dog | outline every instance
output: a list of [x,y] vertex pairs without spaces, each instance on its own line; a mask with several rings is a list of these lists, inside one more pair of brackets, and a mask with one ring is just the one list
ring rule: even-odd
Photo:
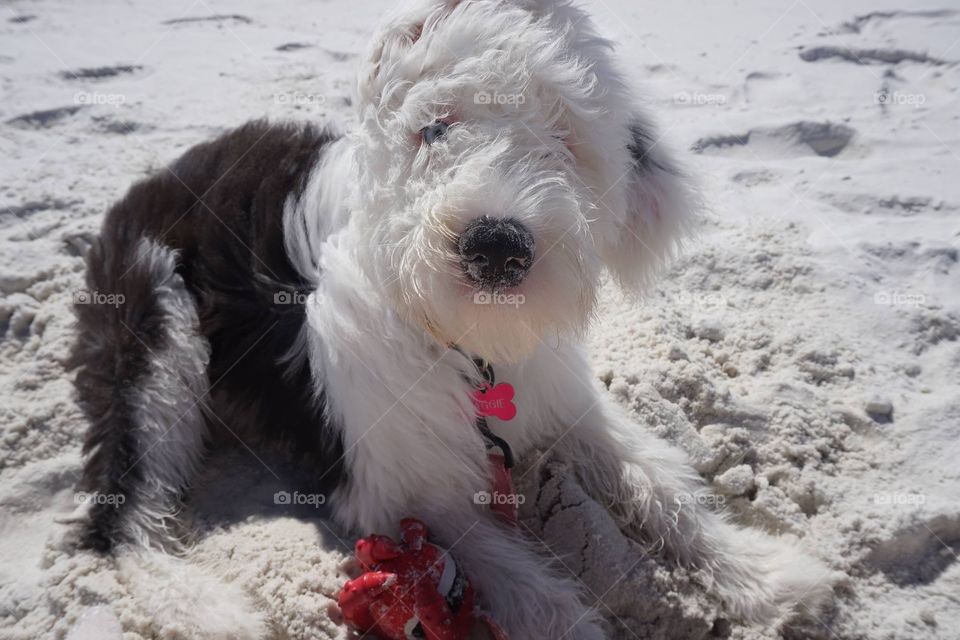
[[[357,126],[344,134],[306,124],[253,122],[191,149],[168,168],[134,185],[109,211],[87,259],[87,288],[123,296],[123,305],[77,304],[76,394],[89,422],[82,486],[98,493],[124,498],[92,505],[83,537],[88,546],[105,551],[121,545],[176,548],[180,500],[203,463],[205,451],[221,439],[257,437],[283,444],[306,458],[327,492],[334,519],[345,531],[394,534],[402,517],[417,517],[456,555],[484,606],[512,639],[603,638],[605,630],[572,581],[558,574],[523,535],[474,498],[496,482],[488,451],[491,439],[518,459],[538,447],[571,464],[579,481],[632,539],[661,547],[665,557],[702,571],[731,614],[748,621],[768,621],[820,602],[829,590],[823,566],[791,542],[736,526],[690,497],[705,489],[681,453],[634,423],[593,378],[581,341],[594,312],[598,289],[608,276],[630,291],[640,290],[675,251],[698,206],[697,189],[668,150],[613,59],[612,44],[598,35],[585,11],[565,0],[419,0],[386,19],[360,69],[356,92]],[[514,389],[515,418],[478,418],[477,389],[484,389],[486,372]]]

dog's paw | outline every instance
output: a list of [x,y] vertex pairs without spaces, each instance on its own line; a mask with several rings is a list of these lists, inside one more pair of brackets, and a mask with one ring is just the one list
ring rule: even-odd
[[744,621],[775,626],[797,616],[814,615],[829,599],[840,574],[801,549],[797,540],[790,536],[775,538],[761,532],[737,528],[733,544],[727,550],[728,555],[715,561],[712,568],[716,591],[732,614]]

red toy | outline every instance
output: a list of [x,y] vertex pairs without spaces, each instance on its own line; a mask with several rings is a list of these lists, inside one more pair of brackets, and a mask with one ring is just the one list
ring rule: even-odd
[[385,640],[462,640],[470,637],[476,627],[486,624],[494,640],[507,640],[502,632],[475,609],[474,590],[449,553],[427,542],[427,527],[421,522],[410,517],[401,521],[401,542],[398,546],[392,539],[374,534],[356,541],[355,554],[365,572],[360,578],[346,582],[339,595],[338,602],[346,621],[361,631],[374,633]]

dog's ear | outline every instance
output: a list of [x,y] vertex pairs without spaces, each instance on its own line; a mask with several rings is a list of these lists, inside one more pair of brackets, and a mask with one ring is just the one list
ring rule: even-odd
[[370,48],[358,70],[357,85],[358,107],[378,106],[384,85],[380,80],[384,75],[385,65],[390,64],[388,60],[401,50],[410,47],[414,41],[412,32],[405,33],[393,26],[385,26],[375,35]]
[[620,182],[624,190],[623,199],[615,198],[617,210],[605,212],[613,215],[613,222],[600,242],[601,254],[612,275],[627,289],[636,290],[643,286],[665,261],[672,256],[685,233],[689,230],[698,202],[696,192],[690,180],[675,163],[646,116],[638,114],[631,118],[626,128],[625,138],[626,162]]
[[413,47],[417,44],[425,30],[432,29],[459,4],[462,0],[422,0],[403,7],[402,11],[387,18],[373,38],[371,45],[359,68],[357,83],[358,106],[362,109],[367,106],[379,106],[385,92],[391,89],[385,85],[387,78],[402,79],[403,74],[392,73],[396,65],[402,65]]

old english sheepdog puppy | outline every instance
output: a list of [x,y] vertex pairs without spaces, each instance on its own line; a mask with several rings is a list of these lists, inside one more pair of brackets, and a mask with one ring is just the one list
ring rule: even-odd
[[[395,534],[401,517],[418,516],[458,558],[487,609],[514,639],[602,638],[603,629],[571,578],[552,568],[522,530],[505,524],[474,496],[496,482],[487,447],[493,442],[519,457],[537,447],[571,462],[583,487],[610,511],[625,533],[681,564],[701,569],[733,616],[766,621],[817,601],[827,590],[822,566],[787,541],[732,525],[692,497],[704,489],[682,454],[632,421],[597,385],[581,345],[604,271],[628,289],[637,289],[670,254],[695,205],[689,184],[616,68],[609,42],[598,36],[586,14],[566,0],[420,0],[387,20],[362,64],[357,87],[357,126],[344,135],[307,125],[251,123],[192,149],[161,173],[137,183],[109,212],[87,262],[89,290],[124,295],[121,305],[78,304],[77,395],[90,422],[83,487],[125,499],[92,504],[84,540],[99,550],[122,544],[168,546],[179,537],[175,518],[179,500],[202,464],[205,450],[223,438],[271,437],[309,458],[339,525],[358,534]],[[488,371],[514,388],[515,416],[478,416],[475,391]]]

